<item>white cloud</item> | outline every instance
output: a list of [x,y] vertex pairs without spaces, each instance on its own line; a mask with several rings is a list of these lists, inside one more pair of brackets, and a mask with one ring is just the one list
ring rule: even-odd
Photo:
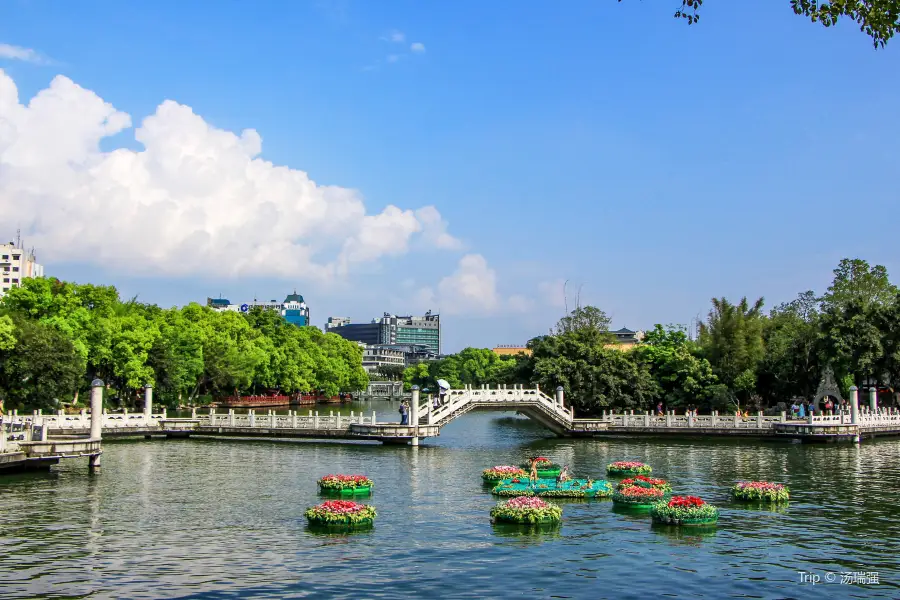
[[564,308],[566,304],[564,292],[565,280],[561,279],[541,282],[538,286],[538,290],[544,302],[551,307]]
[[401,43],[405,42],[405,33],[395,30],[388,34],[381,37],[381,40],[390,42],[395,43]]
[[352,189],[317,184],[304,172],[261,159],[262,139],[252,128],[238,134],[215,128],[188,107],[167,99],[134,131],[135,139],[143,145],[143,150],[118,149],[108,152],[100,151],[100,141],[132,126],[132,117],[61,75],[26,104],[20,103],[15,82],[0,69],[0,208],[5,222],[19,224],[47,262],[81,262],[146,274],[222,277],[243,276],[270,276],[330,282],[352,270],[352,266],[406,253],[414,240],[439,248],[459,248],[436,208],[403,209],[390,205],[378,214],[368,214],[360,193]]
[[410,49],[412,52],[417,53],[424,53],[426,50],[424,44],[419,42],[416,42],[411,44]]
[[392,54],[387,56],[386,60],[390,63],[394,63],[398,61],[401,57],[396,54]]
[[496,287],[496,274],[481,254],[467,254],[461,258],[454,273],[440,280],[436,292],[430,288],[424,288],[417,293],[414,300],[418,306],[437,306],[442,312],[449,314],[458,314],[471,312],[488,314],[500,307],[501,303]]
[[512,295],[508,300],[509,309],[514,312],[527,313],[531,311],[534,307],[534,301],[527,297],[522,295]]
[[18,60],[38,64],[49,64],[51,61],[39,53],[32,49],[6,44],[0,42],[0,59]]

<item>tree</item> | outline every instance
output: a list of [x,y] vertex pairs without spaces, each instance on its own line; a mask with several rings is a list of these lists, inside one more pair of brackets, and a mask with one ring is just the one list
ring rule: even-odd
[[603,311],[596,307],[590,306],[576,308],[569,314],[559,320],[556,327],[556,333],[561,334],[570,333],[579,330],[588,330],[600,334],[607,333],[611,320]]
[[402,380],[405,369],[405,367],[401,365],[392,365],[381,365],[377,367],[376,372],[383,380],[390,381],[397,381]]
[[634,357],[647,365],[650,373],[660,386],[662,398],[668,408],[683,407],[691,405],[706,409],[722,408],[714,401],[721,396],[716,377],[709,362],[694,355],[696,349],[692,341],[688,339],[684,328],[672,326],[665,328],[658,323],[652,331],[646,333],[642,341],[632,352]]
[[845,259],[841,260],[838,266],[833,272],[834,278],[832,283],[822,300],[823,311],[844,311],[850,304],[855,303],[866,313],[877,306],[886,305],[893,302],[898,292],[898,288],[891,283],[886,268],[880,265],[870,267],[867,261],[860,259]]
[[[843,17],[851,19],[860,26],[860,31],[871,37],[876,48],[883,47],[900,29],[900,0],[790,0],[791,8],[796,15],[809,18],[812,23],[818,22],[827,27],[834,25]],[[687,20],[688,24],[698,23],[703,0],[682,0],[681,6],[676,10],[675,17]]]
[[822,348],[820,331],[821,317],[818,308],[820,301],[812,291],[806,291],[790,303],[783,304],[772,310],[765,324],[763,333],[765,352],[759,365],[757,386],[760,394],[770,404],[785,402],[796,396],[810,398],[815,394],[823,367],[821,358]]
[[15,324],[16,341],[14,350],[10,349],[0,351],[0,392],[5,398],[6,407],[24,409],[57,409],[60,401],[69,401],[85,372],[84,361],[70,340],[62,333],[49,325],[20,318]]
[[762,312],[763,298],[759,298],[751,306],[745,296],[738,304],[732,304],[724,298],[712,298],[713,307],[709,313],[707,324],[701,324],[699,342],[703,356],[708,359],[720,381],[736,393],[741,400],[746,401],[754,395],[756,380],[756,369],[764,354],[764,343],[762,335],[764,322]]
[[16,343],[15,330],[15,325],[11,318],[7,315],[2,315],[0,318],[0,351],[8,351],[13,349]]

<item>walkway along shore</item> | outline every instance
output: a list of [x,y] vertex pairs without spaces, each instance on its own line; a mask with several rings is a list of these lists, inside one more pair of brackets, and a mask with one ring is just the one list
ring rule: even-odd
[[[900,411],[878,408],[871,393],[869,406],[861,409],[858,404],[858,389],[851,388],[851,413],[808,417],[803,420],[788,420],[785,413],[775,416],[722,416],[715,412],[707,416],[681,415],[622,414],[608,413],[597,419],[575,419],[571,407],[565,406],[563,390],[558,388],[554,397],[547,396],[540,389],[501,385],[495,388],[486,386],[448,391],[442,404],[435,406],[429,401],[419,402],[419,389],[413,388],[409,425],[379,421],[376,413],[322,414],[315,410],[259,413],[236,414],[234,409],[218,413],[214,407],[203,413],[193,410],[191,418],[168,418],[165,409],[160,413],[152,413],[152,388],[146,385],[144,411],[140,413],[108,413],[98,410],[69,415],[62,412],[46,415],[39,411],[29,415],[10,414],[3,417],[0,468],[32,464],[43,467],[74,456],[90,456],[92,470],[99,467],[101,437],[189,437],[193,436],[287,438],[380,442],[385,444],[418,445],[420,439],[439,436],[441,427],[471,410],[516,411],[540,423],[560,437],[650,436],[761,438],[810,442],[859,442],[866,438],[900,435]],[[99,387],[92,390],[92,407],[99,408]]]

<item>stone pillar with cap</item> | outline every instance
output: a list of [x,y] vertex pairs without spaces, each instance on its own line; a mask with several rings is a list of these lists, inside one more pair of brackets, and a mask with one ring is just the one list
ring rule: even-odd
[[143,413],[145,421],[150,421],[148,420],[151,418],[152,410],[153,386],[148,382],[144,387],[144,400]]
[[410,426],[415,427],[411,441],[411,445],[417,446],[419,442],[417,434],[419,401],[420,392],[418,386],[412,386],[412,395],[411,404],[409,412],[409,422]]
[[854,385],[850,387],[850,393],[851,397],[850,401],[851,405],[851,423],[855,425],[859,424],[859,413],[858,390],[857,386]]
[[[103,402],[103,390],[105,386],[104,382],[98,378],[92,381],[91,386],[90,407],[91,405],[90,434],[90,439],[94,441],[99,441],[102,437],[103,412],[102,408]],[[100,454],[90,455],[89,464],[89,468],[92,472],[98,470],[100,466]]]
[[878,407],[877,398],[877,388],[872,386],[869,390],[869,407],[873,412],[877,412]]
[[561,385],[556,388],[556,402],[560,408],[564,408],[564,389]]

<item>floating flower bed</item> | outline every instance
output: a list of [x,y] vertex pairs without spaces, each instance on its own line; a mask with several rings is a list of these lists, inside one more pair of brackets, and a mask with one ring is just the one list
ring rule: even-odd
[[[537,474],[539,478],[547,478],[559,476],[561,470],[561,466],[550,459],[546,457],[538,457],[534,460],[537,464]],[[525,475],[527,478],[530,473],[531,465],[529,461],[520,465],[521,468],[526,471]]]
[[654,523],[673,525],[711,525],[717,523],[719,512],[717,508],[706,503],[698,497],[690,496],[676,496],[667,502],[663,501],[655,504],[651,507],[650,515]]
[[514,479],[502,482],[492,489],[492,494],[499,496],[531,496],[569,498],[598,498],[609,497],[613,491],[612,487],[608,482],[600,480],[596,481],[588,479],[574,479],[558,484],[555,479],[539,479],[533,487],[527,479]]
[[364,504],[346,500],[331,500],[307,509],[305,515],[310,525],[352,527],[369,526],[373,525],[376,514],[375,507]]
[[507,501],[500,502],[491,510],[490,515],[493,522],[499,522],[529,524],[549,524],[558,523],[561,519],[562,509],[558,506],[534,497],[518,497]]
[[527,478],[528,474],[526,471],[518,467],[512,466],[495,466],[482,471],[482,479],[486,482],[490,482],[491,483],[503,480],[521,477]]
[[651,487],[643,487],[635,485],[631,485],[617,490],[612,496],[613,503],[624,504],[637,507],[651,507],[652,505],[665,499],[667,495],[663,490]]
[[647,477],[642,475],[638,475],[633,478],[628,478],[624,479],[617,485],[617,489],[621,490],[627,487],[634,486],[659,489],[666,493],[671,493],[672,489],[670,484],[666,480],[662,479]]
[[630,461],[619,461],[611,463],[607,467],[607,472],[611,475],[634,475],[641,474],[646,475],[652,472],[652,470],[650,466],[640,462]]
[[781,502],[785,502],[789,500],[789,490],[785,485],[766,482],[738,482],[732,489],[732,494],[735,499],[749,501],[771,502],[776,503]]
[[322,492],[344,495],[360,495],[370,493],[375,483],[370,479],[361,475],[327,475],[318,480],[318,486]]

